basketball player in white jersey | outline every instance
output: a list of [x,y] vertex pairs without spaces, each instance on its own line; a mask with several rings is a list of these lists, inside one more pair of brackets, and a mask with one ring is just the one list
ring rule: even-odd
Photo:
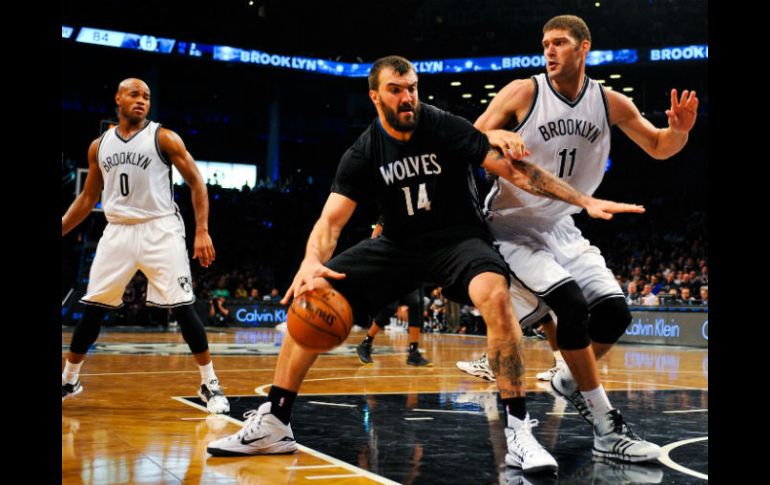
[[[600,382],[596,363],[622,335],[631,319],[623,294],[599,250],[581,235],[571,216],[581,209],[555,200],[531,196],[499,178],[486,198],[485,205],[489,227],[514,275],[511,291],[515,311],[523,326],[536,321],[551,309],[557,315],[557,343],[567,364],[551,380],[552,389],[570,401],[594,428],[593,454],[628,462],[653,460],[661,454],[658,446],[642,440],[631,431],[618,411],[612,407]],[[672,89],[667,128],[658,129],[643,117],[630,99],[619,92],[606,90],[585,75],[585,60],[591,45],[590,31],[584,21],[577,16],[563,15],[552,18],[544,26],[542,43],[548,71],[528,79],[515,80],[501,90],[474,125],[482,131],[507,126],[514,122],[522,144],[532,154],[526,159],[588,194],[593,194],[603,178],[610,147],[610,128],[615,125],[654,159],[666,159],[679,152],[685,145],[696,118],[698,102],[695,92],[684,91],[680,99]]]
[[89,169],[83,191],[73,202],[62,218],[62,237],[86,218],[98,201],[102,191],[104,212],[108,223],[99,242],[90,271],[87,293],[80,301],[86,305],[83,317],[75,328],[62,377],[62,401],[81,393],[83,388],[78,377],[81,365],[89,348],[97,339],[106,311],[122,307],[122,296],[126,286],[138,269],[148,278],[147,305],[171,309],[199,367],[201,378],[198,394],[212,413],[228,413],[229,404],[221,389],[214,371],[203,323],[192,307],[194,297],[183,222],[173,196],[171,166],[175,166],[191,189],[196,225],[193,259],[198,259],[201,266],[207,267],[214,261],[215,251],[208,230],[208,199],[206,187],[192,157],[177,134],[147,119],[150,107],[150,89],[141,79],[128,78],[120,83],[115,99],[118,109],[119,124],[91,143],[88,152]]

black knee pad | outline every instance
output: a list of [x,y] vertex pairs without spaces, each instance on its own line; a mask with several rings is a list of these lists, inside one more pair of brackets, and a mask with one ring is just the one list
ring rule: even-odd
[[77,354],[86,354],[91,345],[97,340],[101,327],[101,323],[109,310],[107,308],[86,304],[82,318],[75,328],[73,334],[70,346],[70,351]]
[[590,343],[588,331],[588,321],[589,315],[587,302],[579,286],[572,280],[556,288],[543,298],[557,316],[557,343],[562,350],[578,350],[587,347]]
[[203,323],[198,315],[194,310],[192,304],[172,308],[172,313],[178,322],[184,339],[193,354],[198,354],[204,352],[209,349],[207,337]]
[[590,310],[589,327],[589,335],[592,340],[599,343],[612,344],[618,341],[625,331],[631,321],[632,317],[626,301],[622,296],[605,299],[594,305]]

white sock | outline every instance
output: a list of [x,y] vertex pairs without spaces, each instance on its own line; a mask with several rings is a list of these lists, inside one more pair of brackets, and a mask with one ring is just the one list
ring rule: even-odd
[[84,361],[76,364],[70,362],[66,360],[65,368],[62,374],[62,379],[65,384],[74,384],[78,381],[79,371]]
[[586,392],[581,391],[581,393],[585,399],[588,406],[594,416],[602,416],[611,410],[612,408],[604,389],[601,384],[596,389]]
[[554,361],[555,364],[562,363],[564,363],[565,362],[561,353],[559,350],[555,350],[557,351],[553,351]]
[[201,382],[204,383],[211,379],[216,377],[213,366],[213,361],[211,361],[207,364],[199,367],[201,378]]

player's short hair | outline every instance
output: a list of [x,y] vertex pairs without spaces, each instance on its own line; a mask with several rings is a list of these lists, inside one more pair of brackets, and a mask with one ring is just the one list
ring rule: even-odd
[[560,15],[550,19],[543,27],[543,31],[544,35],[548,31],[556,29],[567,29],[573,37],[580,43],[584,40],[591,42],[591,35],[588,27],[584,20],[577,16],[573,15]]
[[403,57],[394,55],[390,55],[376,60],[372,66],[368,78],[369,90],[377,90],[379,86],[379,75],[382,69],[389,68],[398,74],[403,75],[411,71],[417,72],[414,66],[410,61]]

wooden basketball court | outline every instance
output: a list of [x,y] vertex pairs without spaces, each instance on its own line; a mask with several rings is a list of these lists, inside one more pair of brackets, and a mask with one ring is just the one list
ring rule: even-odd
[[[365,334],[355,331],[339,349],[321,356],[309,372],[294,408],[292,427],[301,451],[291,455],[215,459],[206,453],[206,443],[237,431],[244,409],[255,408],[265,400],[283,333],[272,329],[208,329],[215,369],[232,406],[230,417],[211,416],[196,403],[199,372],[178,331],[131,332],[105,328],[81,370],[82,394],[62,404],[62,484],[168,483],[224,484],[345,483],[519,483],[516,472],[501,466],[506,447],[501,423],[495,416],[494,385],[458,371],[455,361],[475,359],[485,351],[486,338],[443,334],[422,334],[421,351],[435,365],[429,369],[406,366],[407,334],[380,332],[374,342],[374,365],[362,366],[353,350]],[[551,396],[548,383],[537,382],[535,374],[552,366],[552,355],[545,340],[524,341],[531,416],[541,421],[534,434],[560,463],[559,479],[571,479],[570,483],[591,483],[597,479],[618,476],[649,483],[698,483],[707,481],[708,446],[708,350],[644,345],[617,345],[598,365],[612,402],[622,411],[636,432],[664,447],[666,453],[661,462],[637,470],[592,462],[590,429],[562,399]],[[63,356],[71,338],[71,328],[62,332]],[[556,483],[552,477],[527,477],[533,483]]]

